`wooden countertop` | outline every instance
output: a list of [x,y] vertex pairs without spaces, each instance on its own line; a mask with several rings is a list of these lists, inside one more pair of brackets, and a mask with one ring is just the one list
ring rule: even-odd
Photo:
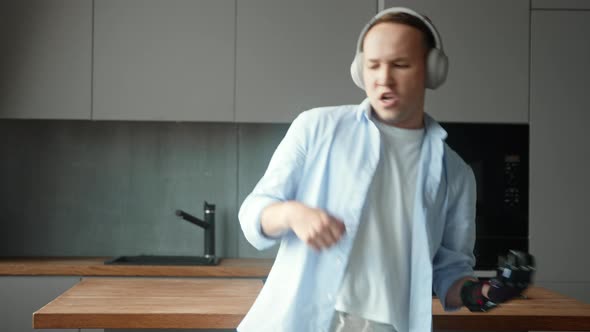
[[205,277],[267,277],[274,259],[249,259],[245,258],[231,259],[221,259],[220,264],[216,266],[167,266],[113,265],[104,265],[104,261],[111,257],[17,257],[13,258],[5,257],[0,259],[0,275],[18,275],[41,276],[57,275],[72,276],[140,276]]
[[262,281],[253,279],[169,279],[135,278],[89,278],[82,281],[33,314],[33,325],[35,329],[46,328],[209,328],[231,329],[236,327],[248,311],[262,287]]
[[[248,279],[113,278],[90,278],[84,280],[35,313],[33,319],[33,328],[235,328],[251,306],[262,286],[261,281]],[[527,299],[514,300],[486,313],[472,313],[465,309],[455,312],[444,312],[437,298],[433,298],[433,325],[437,329],[472,330],[533,330],[590,331],[590,305],[539,287],[533,287],[527,291]]]
[[445,312],[437,298],[433,303],[433,324],[435,328],[442,329],[469,330],[492,330],[496,331],[505,330],[556,331],[590,331],[590,305],[540,287],[532,287],[525,292],[527,299],[518,299],[502,304],[497,308],[485,313],[471,313],[465,308],[455,312]]

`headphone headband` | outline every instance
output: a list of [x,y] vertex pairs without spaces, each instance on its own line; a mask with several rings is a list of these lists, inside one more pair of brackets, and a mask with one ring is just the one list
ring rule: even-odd
[[404,7],[391,7],[376,14],[364,27],[358,39],[354,59],[351,66],[351,76],[355,84],[362,89],[365,89],[363,80],[362,55],[361,48],[363,40],[366,34],[376,21],[385,15],[395,13],[404,13],[412,16],[424,23],[431,33],[435,43],[434,47],[428,51],[426,62],[426,87],[432,89],[438,88],[446,79],[448,68],[448,59],[443,50],[442,39],[434,25],[424,16],[411,9]]
[[361,32],[357,44],[356,52],[360,52],[363,40],[365,35],[371,26],[380,18],[388,14],[401,13],[405,13],[413,16],[419,19],[427,26],[431,33],[434,39],[435,43],[435,49],[443,50],[442,40],[437,30],[433,24],[424,16],[413,10],[405,7],[392,7],[381,11],[372,18],[365,26]]

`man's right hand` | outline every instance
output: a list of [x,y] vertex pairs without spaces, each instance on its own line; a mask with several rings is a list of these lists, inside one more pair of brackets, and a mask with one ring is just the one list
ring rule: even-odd
[[298,212],[290,218],[290,227],[297,236],[300,239],[316,250],[321,250],[330,247],[340,240],[345,231],[345,226],[343,222],[332,216],[320,209],[314,208],[310,208],[302,204]]
[[342,221],[330,215],[322,209],[312,208],[295,201],[290,201],[273,204],[264,209],[261,218],[262,229],[264,233],[270,236],[275,236],[289,229],[293,231],[299,239],[318,251],[330,247],[340,240],[345,231],[345,226]]

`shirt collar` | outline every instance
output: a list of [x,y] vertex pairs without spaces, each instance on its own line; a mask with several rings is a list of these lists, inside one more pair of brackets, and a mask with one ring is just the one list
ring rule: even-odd
[[426,134],[439,139],[444,140],[446,139],[448,135],[445,129],[433,118],[427,113],[424,113],[425,131]]
[[[424,113],[424,123],[425,135],[445,140],[448,134],[440,124],[433,118],[427,113]],[[363,120],[370,121],[372,114],[371,115],[372,109],[369,98],[366,98],[358,105],[356,113],[356,117],[357,121]]]
[[359,121],[363,119],[370,121],[371,115],[371,111],[372,109],[369,98],[365,98],[358,106],[356,114],[356,118],[358,122]]

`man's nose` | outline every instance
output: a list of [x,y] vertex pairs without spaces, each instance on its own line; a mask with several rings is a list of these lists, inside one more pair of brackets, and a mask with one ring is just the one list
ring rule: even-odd
[[382,66],[384,67],[380,69],[377,74],[377,83],[380,85],[389,85],[393,84],[394,81],[392,72],[390,67],[388,66]]

